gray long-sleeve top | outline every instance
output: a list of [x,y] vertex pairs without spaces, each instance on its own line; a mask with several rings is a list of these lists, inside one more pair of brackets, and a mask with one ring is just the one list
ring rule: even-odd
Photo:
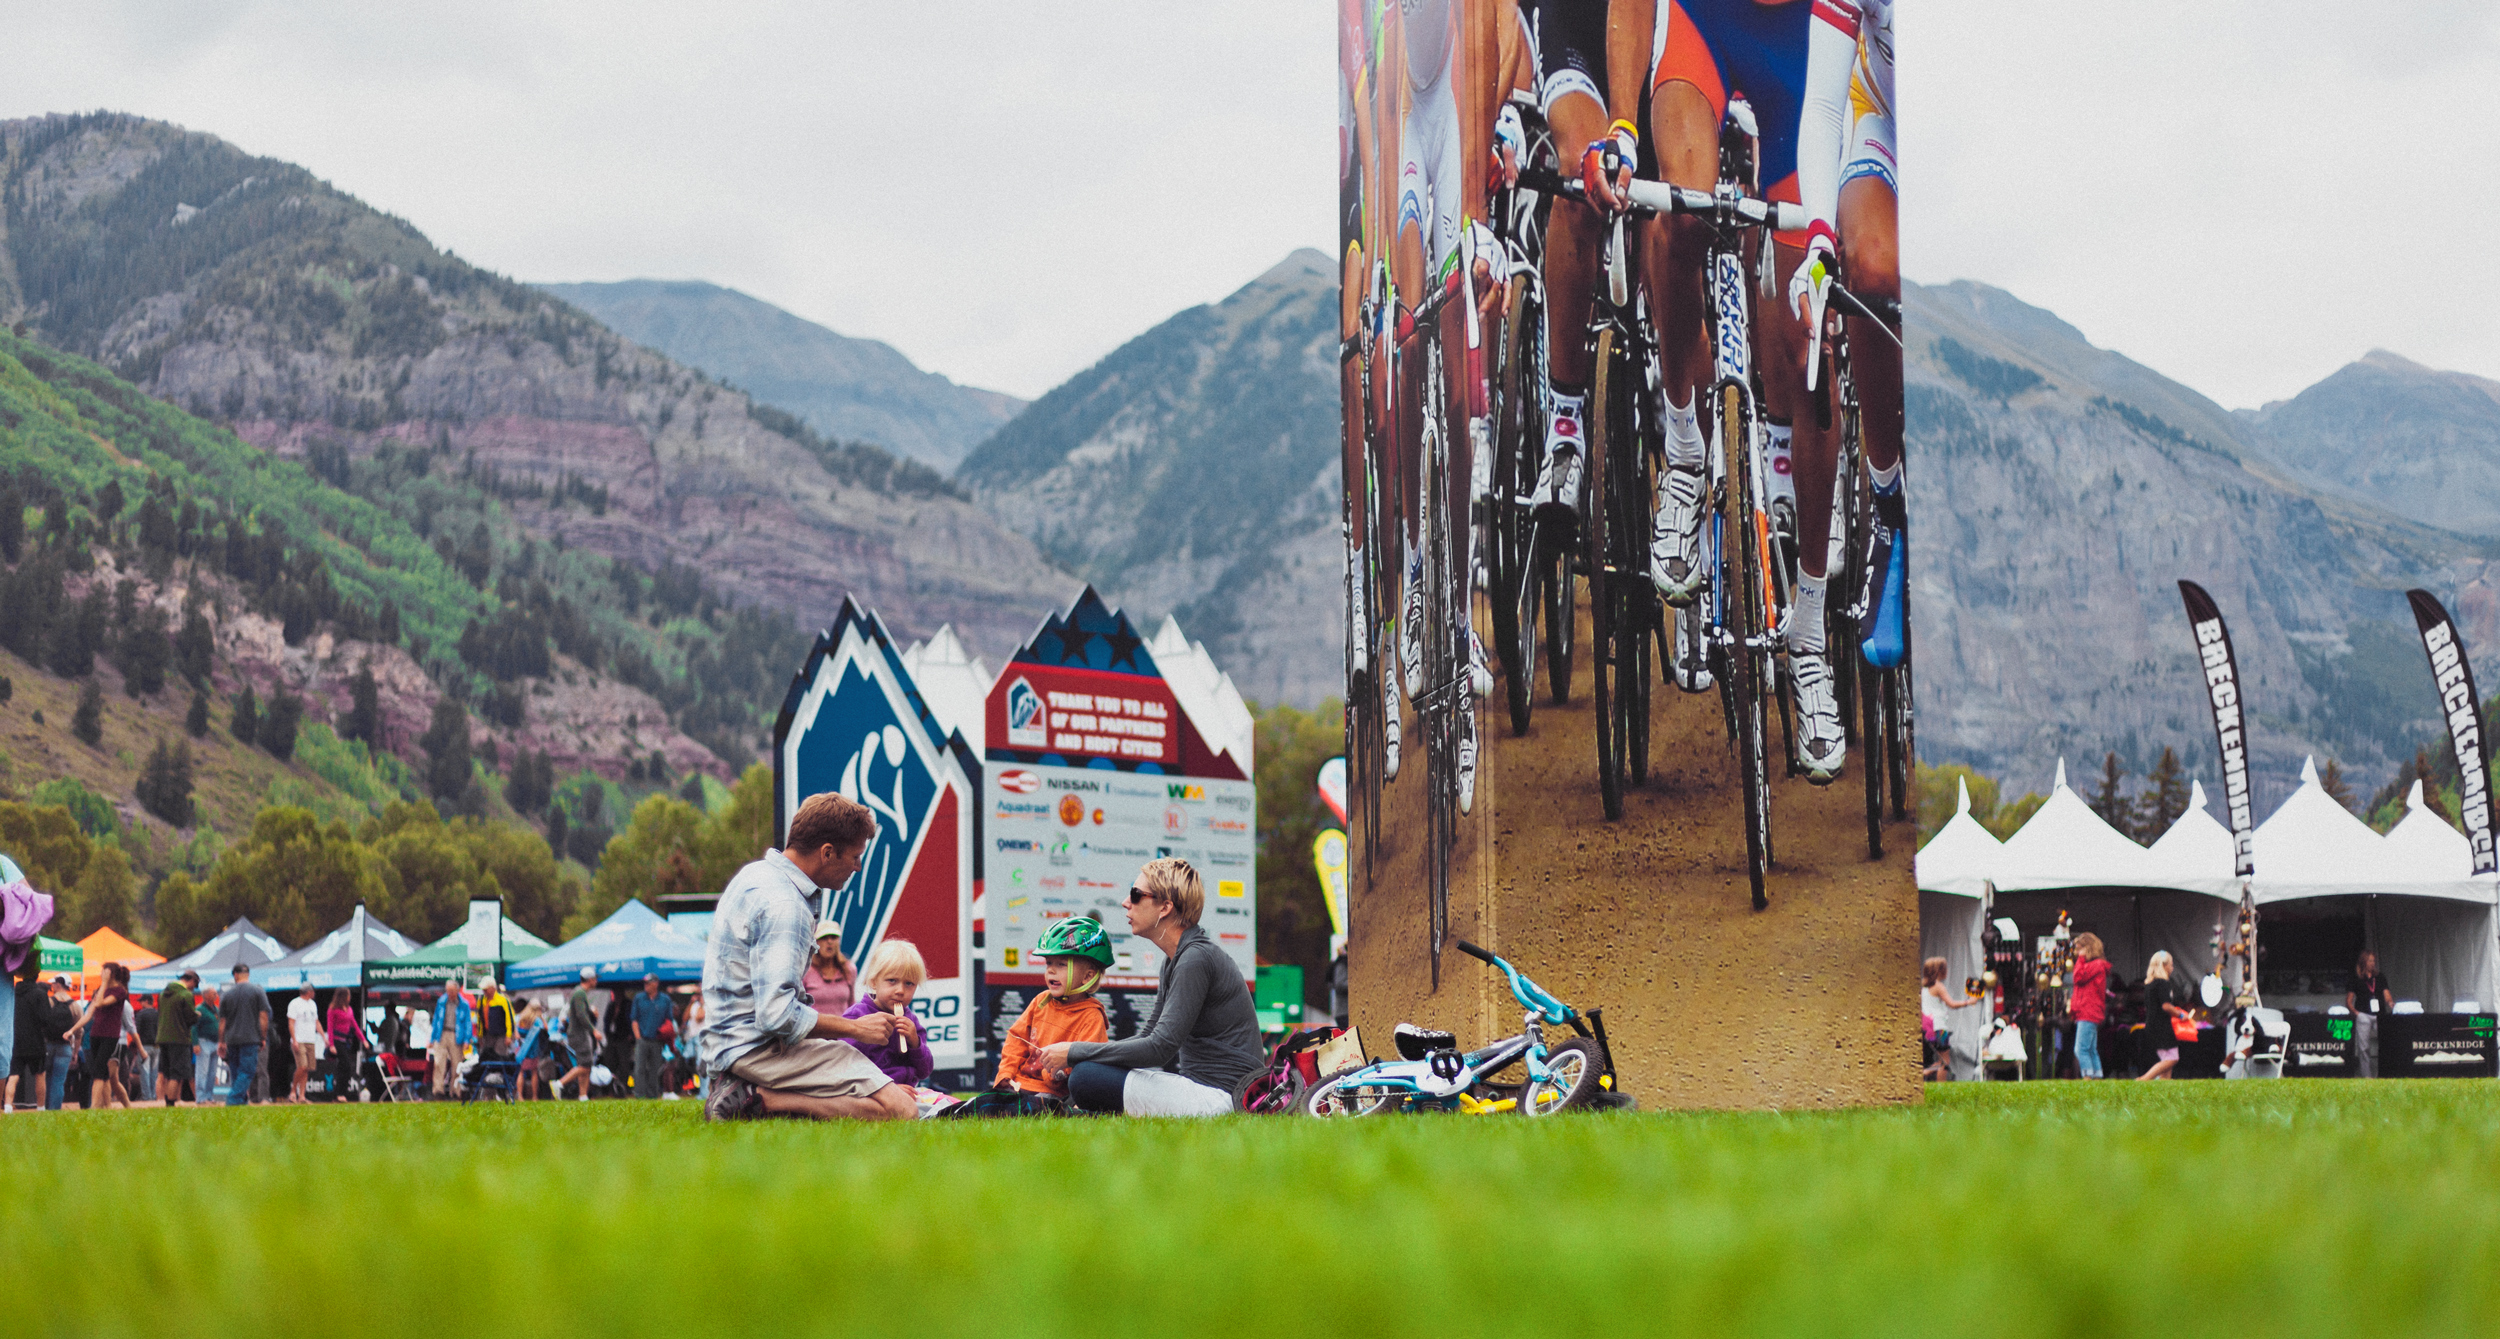
[[1170,1068],[1194,1082],[1231,1092],[1265,1063],[1253,999],[1237,968],[1203,929],[1193,926],[1186,930],[1161,970],[1155,1006],[1143,1033],[1120,1041],[1075,1043],[1069,1050],[1070,1064],[1097,1061],[1127,1069]]

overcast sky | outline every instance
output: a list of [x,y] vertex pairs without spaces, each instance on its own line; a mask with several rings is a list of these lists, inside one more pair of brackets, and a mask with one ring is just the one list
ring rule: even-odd
[[[0,1],[29,11],[0,46],[0,116],[106,107],[165,118],[309,168],[474,261],[530,281],[695,276],[734,286],[848,334],[878,337],[958,380],[1034,396],[1180,308],[1221,297],[1300,246],[1333,243],[1333,4],[1321,1],[905,5],[783,0],[730,4],[409,0],[383,7],[280,0],[85,0],[67,7]],[[1906,270],[1919,281],[1978,278],[2061,314],[2089,335],[2236,407],[2289,395],[2373,347],[2500,378],[2500,327],[2488,277],[2500,220],[2500,5],[2481,0],[2345,3],[2020,5],[1998,0],[1908,0],[1902,24]]]

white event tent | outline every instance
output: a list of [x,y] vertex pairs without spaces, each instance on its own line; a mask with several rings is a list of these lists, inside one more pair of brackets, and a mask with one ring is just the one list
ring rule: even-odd
[[[2186,812],[2148,849],[2112,828],[2067,786],[2062,761],[2051,797],[2010,839],[1991,849],[1994,839],[1969,816],[1965,790],[1957,814],[1917,855],[1924,954],[1947,957],[1955,986],[1977,960],[1981,896],[1993,888],[1996,914],[2019,921],[2028,935],[2046,933],[2061,908],[2102,938],[2120,975],[2139,979],[2153,950],[2168,949],[2187,975],[2200,975],[2239,898],[2231,833],[2207,811],[2200,783]],[[2404,819],[2383,837],[2324,791],[2311,760],[2296,791],[2252,833],[2255,900],[2263,907],[2258,942],[2267,944],[2267,923],[2356,917],[2398,996],[2442,1013],[2467,1000],[2488,1008],[2500,994],[2500,941],[2496,941],[2494,877],[2473,875],[2467,839],[2425,803],[2417,781]],[[2268,1003],[2281,1007],[2340,1005],[2342,986],[2329,968],[2291,989],[2269,991]]]

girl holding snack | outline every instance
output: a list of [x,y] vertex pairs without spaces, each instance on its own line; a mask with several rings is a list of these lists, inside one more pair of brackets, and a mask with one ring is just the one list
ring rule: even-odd
[[841,1015],[855,1020],[875,1011],[894,1015],[898,1021],[892,1041],[878,1045],[852,1043],[895,1083],[918,1090],[933,1072],[933,1061],[909,1005],[926,975],[925,961],[915,945],[907,940],[888,938],[877,943],[860,967],[858,987],[862,997]]

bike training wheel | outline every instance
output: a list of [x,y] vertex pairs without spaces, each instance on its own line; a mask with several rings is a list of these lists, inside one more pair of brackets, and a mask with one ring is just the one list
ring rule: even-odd
[[1526,735],[1532,718],[1536,658],[1534,528],[1530,507],[1519,501],[1533,493],[1542,422],[1538,402],[1543,314],[1528,277],[1513,278],[1499,349],[1501,361],[1495,378],[1493,496],[1485,501],[1490,513],[1486,532],[1492,546],[1492,620],[1496,655],[1500,656],[1513,735]]
[[1621,818],[1623,810],[1624,760],[1618,715],[1622,690],[1619,604],[1626,575],[1615,566],[1616,498],[1620,487],[1613,461],[1617,456],[1638,449],[1628,433],[1629,368],[1617,366],[1621,351],[1617,330],[1601,331],[1596,348],[1587,422],[1589,521],[1584,538],[1590,590],[1592,696],[1598,777],[1603,814],[1609,821]]
[[1769,860],[1768,821],[1769,788],[1765,696],[1774,686],[1767,653],[1754,644],[1765,635],[1764,535],[1753,495],[1751,424],[1742,388],[1730,382],[1719,387],[1720,428],[1727,468],[1727,486],[1720,498],[1723,541],[1735,560],[1728,567],[1731,589],[1727,606],[1732,644],[1727,657],[1734,709],[1752,905],[1756,911],[1766,908],[1765,876]]
[[1387,1090],[1369,1089],[1343,1090],[1342,1081],[1358,1073],[1361,1067],[1350,1067],[1331,1075],[1309,1088],[1300,1100],[1299,1109],[1305,1115],[1324,1118],[1371,1116],[1391,1109],[1395,1100]]
[[1553,1048],[1545,1059],[1549,1074],[1545,1080],[1530,1079],[1521,1089],[1518,1111],[1528,1117],[1547,1116],[1588,1106],[1599,1091],[1603,1064],[1593,1040],[1574,1037]]

